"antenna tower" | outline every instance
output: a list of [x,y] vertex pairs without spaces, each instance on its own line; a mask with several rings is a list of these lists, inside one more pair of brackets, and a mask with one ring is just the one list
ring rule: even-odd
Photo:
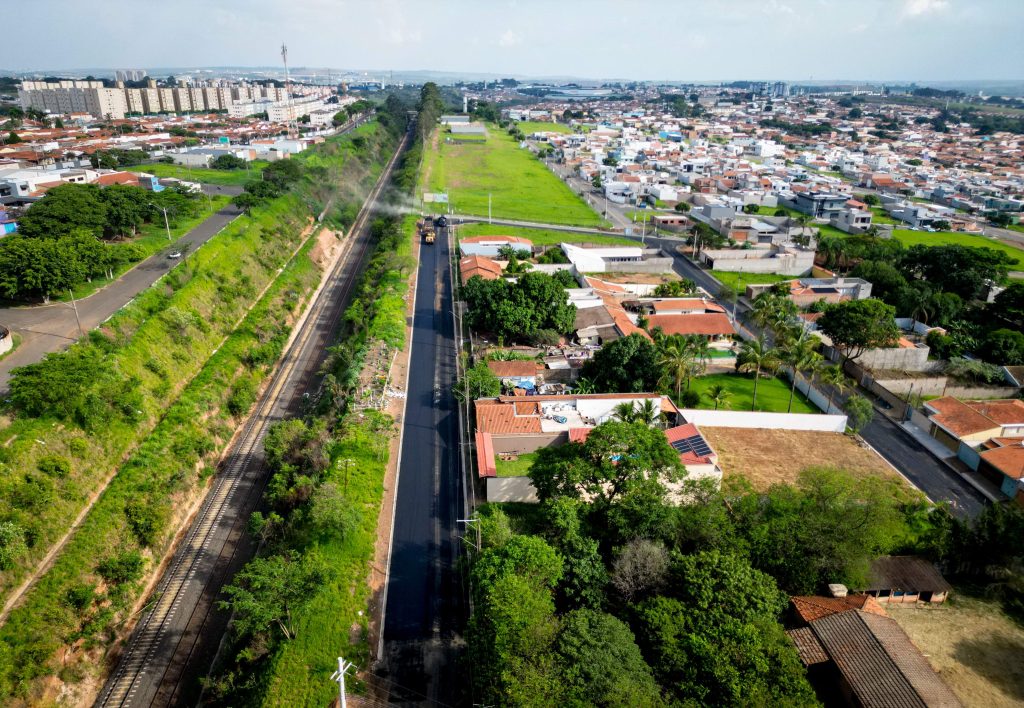
[[281,54],[284,66],[287,102],[289,116],[288,125],[288,133],[289,137],[297,137],[298,133],[297,123],[294,115],[290,77],[287,60],[287,46],[282,42],[281,49]]

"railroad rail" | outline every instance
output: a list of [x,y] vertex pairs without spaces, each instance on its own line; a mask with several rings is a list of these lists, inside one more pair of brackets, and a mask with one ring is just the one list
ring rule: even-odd
[[202,630],[209,627],[210,617],[216,610],[214,601],[236,565],[247,556],[244,528],[248,510],[256,506],[265,484],[262,442],[270,426],[293,412],[317,380],[327,345],[335,338],[371,241],[368,221],[374,207],[408,141],[408,132],[380,175],[358,215],[342,252],[303,316],[297,332],[235,442],[187,534],[155,591],[150,609],[139,622],[117,666],[95,704],[101,706],[167,705],[183,701],[181,682],[189,677],[184,669],[197,661],[195,650],[200,639],[211,640]]

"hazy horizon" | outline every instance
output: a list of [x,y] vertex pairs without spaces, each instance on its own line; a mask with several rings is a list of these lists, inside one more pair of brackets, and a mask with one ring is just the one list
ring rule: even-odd
[[510,0],[483,5],[469,0],[386,0],[370,3],[341,0],[293,0],[287,4],[268,0],[185,0],[144,7],[127,0],[40,0],[8,11],[11,23],[46,29],[47,43],[41,56],[38,32],[11,32],[0,50],[0,68],[17,72],[133,68],[277,67],[281,42],[288,44],[290,66],[424,73],[712,83],[736,79],[826,82],[1020,81],[1024,46],[1018,32],[1024,24],[1024,3],[1007,0],[775,0],[638,1],[627,6],[607,0],[550,4],[539,0]]

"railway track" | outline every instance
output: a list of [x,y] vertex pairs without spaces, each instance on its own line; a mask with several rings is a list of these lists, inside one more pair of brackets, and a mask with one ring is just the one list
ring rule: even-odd
[[299,329],[271,377],[271,381],[246,422],[212,487],[153,596],[150,607],[136,628],[119,663],[96,702],[96,706],[174,705],[187,701],[194,687],[182,685],[200,668],[205,674],[227,621],[222,612],[218,619],[215,601],[221,587],[254,550],[244,531],[249,512],[258,504],[265,482],[262,442],[270,425],[295,412],[317,380],[327,345],[335,338],[370,243],[368,223],[374,204],[389,181],[394,166],[410,138],[406,135],[373,187],[353,225],[346,246],[298,325]]

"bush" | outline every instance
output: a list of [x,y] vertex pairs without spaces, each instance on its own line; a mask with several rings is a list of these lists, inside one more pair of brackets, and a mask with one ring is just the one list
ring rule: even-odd
[[71,471],[70,461],[62,456],[54,455],[48,455],[39,459],[37,463],[37,467],[39,471],[51,477],[60,478],[66,477]]
[[18,559],[27,551],[24,529],[16,523],[8,521],[9,522],[0,522],[0,570],[6,570],[13,566]]
[[102,560],[96,567],[97,573],[108,583],[112,585],[119,585],[138,580],[142,575],[145,562],[139,552],[126,550]]
[[166,514],[161,507],[149,500],[131,499],[125,506],[124,512],[126,517],[128,527],[140,545],[147,547],[153,547],[160,532],[164,528]]
[[242,376],[236,382],[227,400],[226,406],[229,412],[232,416],[237,418],[247,413],[255,401],[257,392],[257,387],[255,381],[251,378],[247,376]]

